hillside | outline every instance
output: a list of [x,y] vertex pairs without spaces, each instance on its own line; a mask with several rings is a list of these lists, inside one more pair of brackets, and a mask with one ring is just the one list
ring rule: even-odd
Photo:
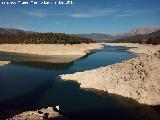
[[107,41],[118,39],[125,38],[129,36],[123,35],[113,35],[98,33],[92,33],[90,34],[72,34],[73,36],[77,36],[85,38],[93,39],[93,40],[106,42]]
[[8,28],[0,28],[0,34],[19,34],[30,33],[34,33],[31,31],[25,31],[20,29]]
[[136,28],[131,30],[127,33],[113,34],[112,35],[108,34],[97,33],[85,34],[71,34],[71,35],[87,38],[92,39],[98,41],[108,42],[112,40],[121,39],[127,38],[131,36],[140,35],[138,34],[142,35],[149,34],[156,31],[160,29],[159,27],[148,27],[144,28]]
[[113,34],[112,36],[126,37],[138,35],[143,35],[152,33],[156,31],[160,30],[160,27],[147,27],[145,28],[136,28],[132,29],[127,33]]
[[156,31],[160,30],[160,28],[158,27],[148,27],[146,28],[138,28],[132,29],[129,33],[132,35],[136,35],[140,34],[143,35],[152,33]]
[[141,35],[137,35],[129,37],[124,39],[120,39],[112,41],[114,43],[133,43],[148,44],[154,44],[155,45],[160,44],[160,30],[157,31],[149,34]]
[[81,37],[86,38],[92,39],[95,40],[104,40],[113,39],[111,35],[99,33],[92,33],[90,34],[72,34],[72,35]]
[[14,29],[0,28],[0,44],[72,44],[89,43],[94,43],[95,41],[91,39],[87,38],[77,37],[79,36],[73,36],[63,33],[40,33],[24,31],[25,30]]
[[18,29],[2,28],[0,28],[0,44],[8,43],[9,44],[51,44],[71,44],[88,43],[92,43],[96,41],[105,42],[127,42],[138,43],[159,44],[159,27],[150,27],[146,28],[136,28],[131,30],[130,32],[121,34],[114,34],[112,35],[99,33],[83,34],[73,34],[55,33],[42,33],[27,31],[22,30]]

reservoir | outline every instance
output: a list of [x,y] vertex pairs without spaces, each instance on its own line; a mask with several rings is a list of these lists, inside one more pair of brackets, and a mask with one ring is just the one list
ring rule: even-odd
[[133,53],[126,51],[127,47],[117,46],[107,46],[106,44],[102,50],[95,50],[83,57],[73,62],[69,63],[57,64],[43,61],[43,62],[32,60],[27,61],[20,57],[16,62],[16,56],[12,55],[12,57],[6,56],[5,53],[0,52],[0,60],[10,60],[11,64],[6,65],[0,68],[0,111],[9,110],[35,110],[59,105],[61,109],[66,116],[72,120],[96,120],[119,119],[126,120],[130,119],[135,119],[136,114],[126,110],[126,105],[120,104],[116,98],[106,93],[100,92],[93,90],[89,90],[81,89],[79,84],[72,81],[64,81],[60,80],[58,76],[64,74],[73,73],[82,71],[94,69],[100,67],[122,62],[122,61],[136,57]]

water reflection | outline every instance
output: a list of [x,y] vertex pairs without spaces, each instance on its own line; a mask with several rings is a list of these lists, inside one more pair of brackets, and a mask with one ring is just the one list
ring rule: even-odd
[[54,63],[40,62],[24,62],[26,61],[22,62],[16,62],[12,61],[11,64],[19,66],[25,66],[36,69],[51,70],[64,70],[70,68],[74,63],[75,62],[65,63]]
[[48,81],[39,86],[35,89],[26,93],[13,98],[8,99],[0,102],[1,109],[0,107],[0,109],[1,111],[7,109],[26,109],[30,108],[28,109],[33,109],[34,107],[41,98],[48,90],[48,89],[52,87],[54,83],[54,81]]
[[[33,61],[23,61],[23,59],[22,59],[19,61],[15,60],[14,62],[14,58],[11,62],[11,64],[19,66],[25,66],[30,67],[35,69],[50,70],[64,70],[68,69],[75,64],[73,63],[75,62],[63,63],[53,63],[47,62]],[[89,55],[91,55],[97,52],[92,52],[88,53],[84,56],[78,59],[81,60],[85,59],[89,57]]]
[[[80,89],[79,90],[79,85],[73,82],[69,81],[63,83],[55,83],[52,81],[47,81],[47,82],[39,86],[35,89],[29,92],[23,94],[17,97],[11,98],[1,102],[0,103],[1,108],[0,109],[0,118],[6,119],[17,114],[27,110],[34,110],[41,109],[41,106],[45,107],[52,106],[60,105],[60,108],[64,111],[60,114],[64,114],[72,120],[108,120],[106,119],[119,120],[159,120],[160,115],[150,106],[144,105],[142,105],[135,101],[121,96],[109,94],[107,96],[106,93],[100,93],[88,91]],[[8,109],[16,110],[18,111],[7,111]],[[78,108],[74,107],[78,105]],[[48,101],[46,104],[46,100]],[[41,103],[41,105],[38,104]]]
[[97,50],[93,51],[92,51],[88,53],[77,60],[83,60],[87,58],[91,55],[95,54],[97,51]]

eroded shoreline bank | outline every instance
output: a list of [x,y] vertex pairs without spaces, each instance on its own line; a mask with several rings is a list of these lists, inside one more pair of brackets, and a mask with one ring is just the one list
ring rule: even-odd
[[[94,89],[106,91],[106,92],[115,94],[134,99],[140,103],[150,105],[159,105],[160,103],[160,74],[159,76],[160,70],[159,66],[160,64],[160,45],[144,45],[132,44],[126,44],[125,46],[130,47],[133,46],[138,48],[133,48],[128,51],[130,51],[136,53],[143,53],[143,55],[136,58],[112,65],[91,70],[82,72],[79,72],[72,74],[61,75],[60,78],[63,80],[72,80],[77,82],[80,83],[81,88],[92,88]],[[117,46],[124,46],[124,45],[124,44],[117,44]],[[113,46],[115,45],[114,43]]]
[[98,43],[92,43],[88,44],[75,44],[71,45],[69,44],[63,45],[65,44],[1,44],[0,47],[0,51],[5,52],[23,53],[31,54],[44,55],[84,55],[89,51],[93,49],[98,49],[102,47],[102,44]]
[[[76,44],[72,45],[68,44],[65,45],[61,44],[1,44],[0,47],[0,52],[2,52],[9,56],[17,56],[19,56],[15,58],[17,59],[23,56],[23,60],[28,61],[30,61],[30,59],[34,61],[38,61],[56,63],[69,63],[74,61],[84,56],[92,50],[96,49],[100,49],[103,47],[101,43],[91,43],[89,44]],[[7,60],[11,59],[11,57],[7,59]],[[13,60],[14,57],[12,57]]]

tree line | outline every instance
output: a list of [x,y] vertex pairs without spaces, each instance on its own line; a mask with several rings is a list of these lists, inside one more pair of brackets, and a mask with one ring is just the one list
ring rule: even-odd
[[14,34],[4,34],[0,33],[0,44],[73,44],[88,43],[86,44],[90,43],[94,43],[95,41],[91,39],[79,37],[77,36],[73,36],[63,33],[30,33]]
[[117,43],[132,43],[147,44],[151,44],[156,45],[160,44],[160,30],[155,32],[154,32],[150,34],[144,35],[138,35],[129,37],[124,39],[120,39],[112,41],[110,42]]

